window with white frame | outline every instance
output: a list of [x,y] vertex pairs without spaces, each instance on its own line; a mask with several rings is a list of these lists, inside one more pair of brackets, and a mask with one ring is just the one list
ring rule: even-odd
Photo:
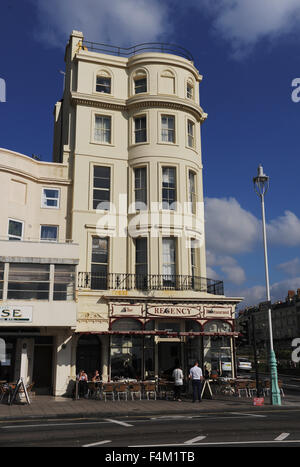
[[91,269],[91,289],[103,290],[107,289],[108,269],[109,237],[103,237],[93,236],[92,239]]
[[134,93],[136,94],[143,93],[147,92],[147,76],[143,74],[143,75],[138,74],[134,79]]
[[43,188],[42,193],[42,208],[48,208],[59,209],[60,205],[60,191],[59,189],[49,188]]
[[135,190],[135,208],[140,210],[142,209],[146,209],[147,205],[147,168],[145,167],[139,167],[134,169],[135,185],[134,192]]
[[93,171],[93,209],[109,210],[110,196],[110,189],[111,171],[110,167],[104,166],[94,166]]
[[40,232],[40,240],[43,241],[51,241],[56,242],[58,239],[58,226],[48,225],[41,225]]
[[111,144],[111,117],[109,116],[99,115],[95,115],[94,134],[94,141],[101,143],[107,144]]
[[58,301],[69,301],[74,300],[75,288],[75,271],[76,269],[74,265],[63,264],[59,265],[56,264],[54,267],[54,279],[53,296],[53,300]]
[[188,145],[189,147],[194,148],[195,146],[195,139],[194,135],[195,129],[195,123],[190,120],[188,120],[187,123],[187,127]]
[[136,261],[135,262],[136,284],[137,289],[147,289],[148,260],[147,245],[147,237],[140,237],[135,240],[136,253],[135,257]]
[[49,299],[50,279],[50,264],[18,263],[10,263],[9,268],[8,282],[7,299],[26,299],[47,300]]
[[111,77],[110,77],[105,74],[106,75],[102,74],[96,77],[96,91],[102,93],[111,94]]
[[176,194],[176,167],[162,167],[162,205],[163,209],[175,210]]
[[197,253],[199,250],[197,247],[197,242],[195,239],[191,239],[190,241],[191,243],[190,244],[191,264],[191,273],[193,280],[197,277],[199,277],[200,276],[198,260]]
[[143,116],[139,116],[134,118],[134,141],[135,143],[139,143],[146,142],[147,140],[147,130],[146,126],[147,124],[146,117],[144,114]]
[[189,171],[189,182],[188,180],[189,186],[189,204],[190,212],[194,214],[196,213],[196,204],[197,200],[196,191],[196,175],[194,171],[190,170]]
[[176,283],[176,238],[172,237],[168,238],[162,238],[162,264],[163,286],[166,287],[174,287]]
[[194,99],[194,86],[192,81],[190,80],[188,80],[186,90],[186,97],[189,99]]
[[18,221],[13,219],[9,219],[8,226],[8,239],[11,240],[22,240],[23,234],[24,223],[22,221]]
[[175,143],[175,116],[169,115],[162,115],[161,118],[161,138],[162,142]]

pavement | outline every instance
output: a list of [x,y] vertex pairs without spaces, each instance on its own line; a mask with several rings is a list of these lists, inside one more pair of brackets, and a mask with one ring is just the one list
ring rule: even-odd
[[69,397],[33,396],[30,404],[23,402],[18,402],[8,405],[4,400],[0,404],[0,421],[6,420],[12,420],[56,419],[79,418],[147,416],[153,415],[170,416],[174,416],[182,414],[196,414],[218,412],[226,412],[247,411],[248,413],[260,411],[285,409],[287,410],[300,409],[300,392],[296,391],[282,397],[282,406],[275,406],[271,405],[269,397],[265,398],[263,407],[254,406],[252,398],[227,395],[214,395],[212,399],[203,399],[201,403],[195,402],[194,404],[190,399],[186,399],[181,402],[170,400],[125,400],[115,401],[107,400],[83,399],[75,400]]

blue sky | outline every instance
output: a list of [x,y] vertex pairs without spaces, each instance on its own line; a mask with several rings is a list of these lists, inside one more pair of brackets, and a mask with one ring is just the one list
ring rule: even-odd
[[202,147],[203,153],[208,275],[224,279],[226,295],[245,296],[245,305],[265,300],[265,283],[260,218],[260,202],[253,189],[252,179],[260,162],[270,177],[270,189],[266,197],[271,294],[273,300],[284,299],[288,289],[300,289],[300,227],[299,182],[300,165],[299,150],[300,104],[292,100],[292,81],[300,76],[299,44],[300,34],[300,0],[187,0],[183,2],[179,0],[112,0],[108,2],[101,0],[32,0],[18,1],[2,0],[0,22],[2,42],[0,77],[6,82],[6,102],[0,102],[0,146],[29,155],[36,154],[43,160],[52,160],[53,109],[55,102],[61,98],[63,77],[58,70],[64,70],[64,47],[72,29],[81,30],[87,40],[109,43],[126,47],[146,41],[159,41],[172,42],[187,48],[193,55],[196,66],[204,77],[201,87],[201,105],[209,115],[202,127]]

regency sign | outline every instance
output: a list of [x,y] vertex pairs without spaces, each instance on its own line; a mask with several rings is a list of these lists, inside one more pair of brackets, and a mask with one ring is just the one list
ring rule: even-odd
[[197,306],[173,305],[174,306],[166,305],[158,305],[156,306],[148,306],[147,311],[147,315],[167,318],[165,317],[188,318],[192,317],[194,318],[198,317],[199,319],[201,316],[201,307]]
[[155,304],[151,303],[134,303],[132,304],[125,302],[110,303],[110,317],[149,317],[166,318],[187,319],[191,318],[198,319],[223,319],[232,319],[234,309],[231,305],[213,304],[187,304],[181,303],[177,304],[161,303]]

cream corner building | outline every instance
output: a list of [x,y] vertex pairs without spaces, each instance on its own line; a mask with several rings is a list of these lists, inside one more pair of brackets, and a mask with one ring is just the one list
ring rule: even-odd
[[[64,98],[55,105],[54,122],[53,163],[42,163],[6,150],[1,151],[0,178],[3,182],[0,187],[8,192],[11,200],[1,211],[1,236],[7,236],[9,219],[21,221],[23,226],[22,242],[6,242],[12,250],[10,255],[0,255],[3,266],[3,301],[8,298],[10,258],[16,258],[15,249],[26,242],[27,257],[51,257],[50,274],[55,274],[55,259],[64,258],[64,263],[78,264],[76,279],[76,300],[66,303],[77,310],[77,318],[67,319],[64,337],[70,360],[66,366],[64,383],[56,384],[54,392],[62,393],[61,387],[82,368],[91,373],[98,368],[104,380],[120,377],[145,379],[165,377],[178,359],[186,372],[196,358],[209,369],[222,371],[223,358],[229,358],[234,369],[234,324],[235,306],[242,299],[224,296],[223,282],[206,279],[202,164],[201,153],[201,125],[208,116],[200,106],[199,87],[202,78],[188,53],[182,49],[172,51],[132,49],[131,55],[123,56],[120,48],[113,49],[85,41],[82,32],[72,31],[65,53],[66,68]],[[56,242],[49,242],[49,252],[41,241],[41,225],[58,226]],[[60,209],[42,209],[38,202],[55,203],[59,192]],[[67,307],[57,320],[57,326],[67,311]],[[60,240],[72,240],[61,248]],[[43,187],[52,187],[55,191],[44,191]],[[54,236],[54,229],[43,229]]]

